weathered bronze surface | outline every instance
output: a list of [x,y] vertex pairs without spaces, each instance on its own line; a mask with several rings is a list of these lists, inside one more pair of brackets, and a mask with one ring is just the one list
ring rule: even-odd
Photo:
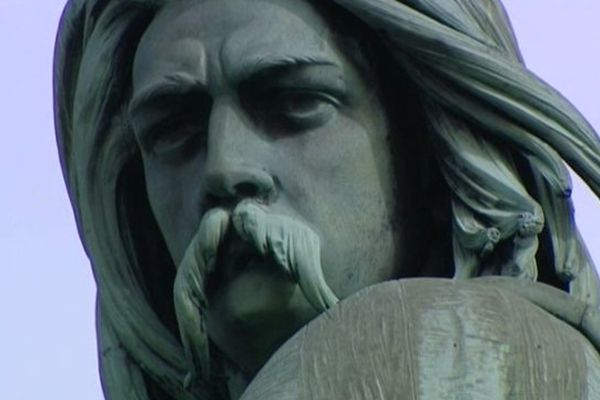
[[525,68],[503,6],[496,0],[70,0],[61,21],[55,56],[55,104],[57,135],[63,170],[83,243],[92,262],[98,287],[98,331],[103,387],[107,398],[132,400],[211,399],[600,399],[600,345],[599,280],[573,219],[567,162],[600,197],[600,140],[585,119],[561,95]]

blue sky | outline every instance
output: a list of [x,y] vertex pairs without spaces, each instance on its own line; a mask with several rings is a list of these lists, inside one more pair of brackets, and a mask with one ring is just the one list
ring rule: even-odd
[[[2,187],[0,198],[0,343],[0,399],[98,400],[102,398],[97,369],[94,326],[94,285],[90,267],[79,242],[60,172],[53,131],[51,95],[51,64],[55,31],[64,0],[1,0],[0,5],[0,107],[1,113],[0,180]],[[600,13],[600,3],[596,0],[505,0],[529,67],[565,94],[599,130],[600,126],[600,30],[597,18]],[[596,262],[600,266],[600,203],[576,181],[575,198],[578,223]]]

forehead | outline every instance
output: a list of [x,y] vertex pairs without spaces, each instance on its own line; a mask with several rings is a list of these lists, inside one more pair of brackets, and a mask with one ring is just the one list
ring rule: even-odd
[[182,2],[169,3],[152,22],[142,39],[135,57],[134,70],[134,87],[137,81],[144,81],[173,70],[194,76],[204,81],[211,69],[219,68],[224,76],[236,76],[242,74],[249,64],[289,58],[310,60],[323,59],[336,65],[341,60],[331,38],[328,25],[312,6],[303,0],[187,0]]

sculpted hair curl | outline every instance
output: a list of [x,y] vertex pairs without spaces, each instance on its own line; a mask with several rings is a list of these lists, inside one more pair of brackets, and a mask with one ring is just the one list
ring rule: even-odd
[[[592,305],[598,306],[598,276],[575,226],[571,201],[571,182],[563,161],[567,162],[600,197],[600,142],[592,128],[567,100],[525,68],[502,4],[494,0],[334,0],[330,2],[353,14],[377,35],[391,62],[418,87],[428,136],[450,197],[451,244],[456,279],[493,274],[547,282]],[[187,368],[174,314],[172,294],[175,269],[167,253],[147,201],[140,158],[125,113],[130,98],[132,61],[139,41],[151,20],[169,0],[70,0],[63,15],[56,46],[54,74],[56,132],[63,170],[82,241],[92,264],[98,288],[97,313],[98,340],[103,385],[107,398],[135,400],[168,399],[228,399],[224,375],[227,362],[217,351],[211,352],[212,374],[203,385],[185,391],[183,383]]]

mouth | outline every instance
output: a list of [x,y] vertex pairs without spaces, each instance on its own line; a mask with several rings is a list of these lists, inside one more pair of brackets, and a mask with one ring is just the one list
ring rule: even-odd
[[232,281],[244,273],[255,272],[266,273],[270,275],[284,275],[284,273],[272,258],[267,256],[261,255],[257,249],[249,243],[245,241],[232,229],[227,235],[219,248],[214,273],[214,280],[218,281],[219,285]]
[[[205,281],[206,292],[209,303],[220,298],[239,297],[235,292],[245,293],[246,298],[256,296],[267,298],[288,296],[298,288],[314,309],[322,312],[339,300],[326,283],[320,263],[320,240],[318,235],[301,221],[282,215],[271,214],[262,207],[250,201],[242,201],[229,215],[231,219],[224,222],[223,210],[220,214],[217,210],[206,216],[201,223],[200,239],[205,239],[203,251],[213,255]],[[204,231],[212,226],[213,221],[217,231],[215,235]]]

